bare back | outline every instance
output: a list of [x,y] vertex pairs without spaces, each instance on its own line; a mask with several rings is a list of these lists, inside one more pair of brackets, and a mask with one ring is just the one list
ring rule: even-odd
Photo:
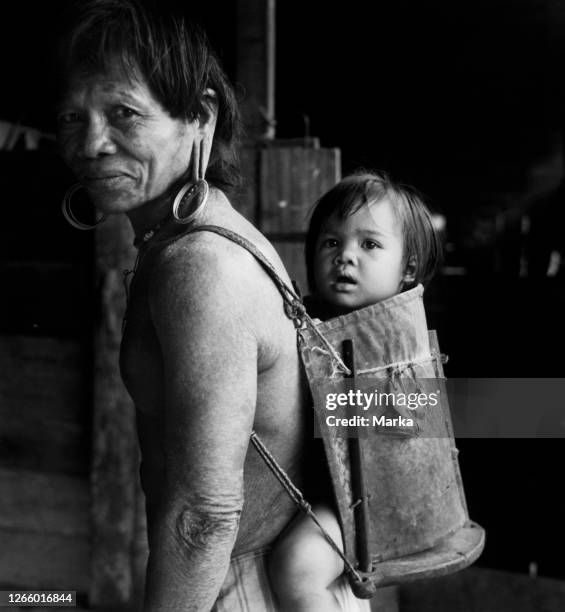
[[[122,345],[121,364],[123,377],[136,405],[142,456],[142,483],[147,499],[151,543],[153,526],[159,515],[159,504],[171,497],[226,509],[226,497],[235,509],[240,502],[235,484],[242,479],[243,508],[232,556],[270,544],[294,514],[295,506],[248,442],[251,429],[255,430],[293,479],[301,485],[307,394],[296,346],[296,330],[284,311],[282,298],[269,276],[248,251],[215,234],[200,232],[184,236],[163,248],[150,248],[144,256],[132,292],[127,326]],[[281,261],[268,241],[230,206],[221,194],[217,194],[204,223],[224,226],[244,236],[263,252],[284,280],[289,281]]]

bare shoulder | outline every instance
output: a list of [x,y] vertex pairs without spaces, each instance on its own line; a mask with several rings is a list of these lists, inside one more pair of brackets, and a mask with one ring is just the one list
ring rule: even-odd
[[240,246],[220,236],[210,232],[195,232],[183,237],[159,251],[151,264],[150,293],[157,298],[178,301],[197,309],[198,305],[209,307],[214,303],[229,306],[233,313],[239,305],[247,307],[255,303],[257,294],[263,286],[271,281],[251,254]]
[[[273,282],[264,269],[248,251],[227,239],[211,232],[194,232],[179,239],[157,252],[151,264],[149,283],[149,302],[156,326],[172,319],[172,324],[168,326],[172,333],[180,326],[193,326],[206,325],[213,329],[237,328],[255,338],[260,355],[264,356],[275,351],[295,333],[292,325],[285,315],[281,295]],[[280,276],[288,283],[284,268],[269,243],[258,233],[247,232],[246,238],[255,244],[272,263]]]
[[217,244],[221,239],[203,231],[189,234],[166,246],[156,253],[151,263],[151,289],[157,294],[168,298],[187,299],[191,302],[197,303],[208,296],[212,297],[220,292],[230,291],[245,278],[244,272],[241,268],[241,252],[225,241],[221,244]]

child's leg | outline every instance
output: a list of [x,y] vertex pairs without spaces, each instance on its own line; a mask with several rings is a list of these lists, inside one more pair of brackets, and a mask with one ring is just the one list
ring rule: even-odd
[[[271,583],[283,612],[311,612],[318,611],[329,612],[341,610],[336,598],[328,589],[343,572],[343,562],[325,539],[317,525],[307,515],[301,515],[280,538],[275,547],[270,558],[269,567]],[[316,505],[313,510],[322,525],[339,547],[343,549],[341,531],[334,513],[326,505]]]

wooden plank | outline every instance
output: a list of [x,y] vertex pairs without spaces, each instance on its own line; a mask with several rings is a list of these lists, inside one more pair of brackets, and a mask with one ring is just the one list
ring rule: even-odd
[[273,241],[272,243],[282,260],[291,279],[297,283],[303,297],[308,294],[308,288],[307,284],[303,242],[299,242]]
[[48,473],[52,472],[75,476],[87,476],[89,472],[90,456],[90,430],[75,423],[50,417],[49,415],[38,411],[18,411],[0,408],[0,468],[8,468]]
[[275,127],[275,0],[236,0],[236,26],[237,81],[243,88],[245,95],[240,105],[246,134],[252,139],[274,138]]
[[90,460],[90,413],[88,363],[86,347],[76,340],[42,337],[4,336],[0,343],[0,370],[5,375],[0,378],[0,466],[46,472],[58,472],[70,475],[88,475]]
[[0,370],[4,374],[0,379],[0,407],[14,409],[47,413],[62,419],[77,422],[86,423],[84,401],[88,399],[87,389],[90,378],[87,371],[88,359],[86,348],[78,340],[49,337],[17,336],[1,336],[0,341]]
[[338,181],[340,176],[340,149],[321,149],[298,147],[269,147],[260,150],[260,228],[263,232],[270,233],[305,231],[310,210],[318,198]]
[[89,579],[90,490],[88,480],[51,474],[39,474],[27,471],[15,471],[0,469],[0,542],[0,585],[28,589],[65,589],[86,591]]
[[257,211],[258,205],[257,192],[258,186],[258,171],[259,149],[254,145],[240,147],[239,154],[242,181],[242,185],[233,198],[233,204],[237,211],[253,224],[257,225]]
[[67,536],[59,534],[19,531],[0,527],[0,586],[5,587],[28,589],[49,589],[86,591],[89,583],[89,542],[87,536]]
[[[90,492],[88,480],[53,474],[41,474],[30,471],[0,469],[0,528],[19,532],[59,534],[59,535],[88,537],[90,530]],[[29,560],[30,565],[34,563],[33,556]]]
[[106,608],[130,602],[133,590],[130,552],[132,543],[135,520],[135,483],[138,476],[138,455],[134,408],[121,380],[119,370],[119,351],[122,319],[125,308],[125,298],[122,280],[122,271],[130,267],[134,258],[131,229],[125,217],[112,215],[96,232],[96,265],[101,307],[101,315],[96,326],[94,340],[94,425],[91,480],[92,488],[92,558],[89,600],[92,606]]

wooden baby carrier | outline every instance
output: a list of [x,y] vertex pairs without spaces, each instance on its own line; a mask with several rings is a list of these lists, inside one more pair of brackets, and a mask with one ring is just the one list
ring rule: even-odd
[[[272,266],[253,244],[237,234],[217,226],[202,226],[192,231],[213,231],[239,244],[255,256],[276,284],[283,298],[286,315],[296,324],[299,348],[314,400],[315,424],[323,441],[344,542],[343,554],[324,531],[324,536],[343,559],[355,596],[363,598],[371,597],[379,586],[438,576],[460,570],[476,560],[484,546],[484,529],[469,520],[459,468],[445,389],[441,358],[434,333],[427,330],[421,286],[374,305],[318,324],[307,315],[300,299],[279,277]],[[319,524],[309,505],[253,431],[251,442],[296,503]],[[327,406],[329,396],[337,407],[340,392],[347,396],[347,389],[364,391],[364,400],[373,400],[371,411],[363,406],[353,415],[350,404],[341,406],[341,414],[349,410],[341,427],[336,426],[338,410]],[[400,402],[390,407],[389,398],[426,398],[425,406]],[[388,401],[377,406],[379,397]]]

